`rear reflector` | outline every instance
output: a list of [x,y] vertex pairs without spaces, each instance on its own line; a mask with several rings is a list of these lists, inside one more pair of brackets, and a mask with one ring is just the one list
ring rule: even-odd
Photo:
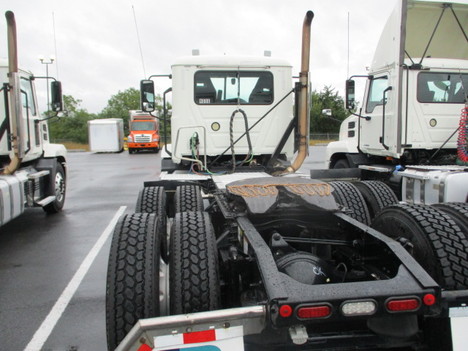
[[423,301],[425,305],[430,306],[434,305],[436,301],[436,297],[432,294],[427,294],[423,297]]
[[292,314],[292,307],[288,305],[282,305],[279,310],[279,313],[281,317],[286,318],[291,316]]
[[387,301],[386,306],[388,310],[388,311],[395,312],[413,311],[418,309],[420,306],[420,301],[416,298],[410,298],[406,299],[395,299]]
[[346,302],[342,304],[341,310],[344,316],[352,316],[371,315],[375,313],[376,311],[376,303],[373,301],[349,301],[351,302]]
[[300,307],[297,311],[297,317],[301,319],[305,319],[322,318],[328,317],[331,313],[331,307],[328,305],[320,305],[316,306],[308,306]]
[[146,344],[142,344],[138,349],[137,351],[152,351],[152,348]]
[[205,342],[216,341],[216,336],[215,331],[216,330],[212,329],[210,330],[202,331],[186,333],[183,334],[183,338],[184,344],[198,343]]

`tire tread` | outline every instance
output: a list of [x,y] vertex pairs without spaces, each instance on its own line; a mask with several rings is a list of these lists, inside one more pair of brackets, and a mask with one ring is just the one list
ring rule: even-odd
[[382,210],[386,207],[393,205],[398,203],[398,199],[396,195],[388,185],[380,181],[371,181],[363,181],[352,183],[356,186],[363,196],[368,206],[370,213],[372,219]]
[[203,211],[203,200],[200,187],[196,185],[181,185],[176,188],[174,199],[175,213],[181,212],[194,211]]
[[215,238],[213,229],[207,213],[198,211],[177,213],[174,219],[171,241],[170,287],[171,293],[171,314],[190,313],[217,309],[219,305],[219,288]]
[[337,203],[341,205],[350,210],[349,216],[364,224],[369,225],[371,221],[369,210],[363,196],[356,187],[351,182],[341,181],[331,181],[330,184],[334,191],[332,193]]
[[106,328],[109,351],[115,349],[120,342],[140,318],[156,317],[159,313],[159,263],[158,237],[155,231],[157,224],[157,217],[153,214],[139,213],[125,215],[118,223],[115,228],[110,252],[107,279],[106,296]]

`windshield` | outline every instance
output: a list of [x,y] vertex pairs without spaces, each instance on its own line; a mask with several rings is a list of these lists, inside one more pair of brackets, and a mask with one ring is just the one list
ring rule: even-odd
[[131,130],[134,131],[135,131],[156,130],[155,123],[150,121],[146,122],[132,122],[131,125]]
[[260,105],[271,104],[273,101],[273,76],[271,72],[238,71],[200,71],[195,73],[194,99],[197,104],[253,104]]
[[418,76],[417,98],[419,102],[428,103],[464,103],[468,87],[468,74],[452,73],[441,73],[421,72]]

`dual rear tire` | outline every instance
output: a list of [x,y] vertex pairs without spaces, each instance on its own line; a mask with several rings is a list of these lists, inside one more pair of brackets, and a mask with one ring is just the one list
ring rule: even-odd
[[398,199],[391,189],[384,183],[377,181],[366,181],[356,182],[335,181],[330,182],[336,202],[343,207],[344,211],[351,217],[363,223],[371,226],[389,237],[399,240],[404,239],[412,249],[412,255],[436,282],[444,288],[455,290],[468,288],[468,205],[464,203],[446,203],[431,205],[420,205],[398,204]]
[[[184,212],[176,212],[172,222],[169,250],[161,249],[163,241],[167,242],[166,227],[166,199],[163,187],[146,187],[140,193],[136,208],[140,212],[125,216],[120,220],[115,229],[110,252],[107,279],[106,300],[106,322],[108,346],[109,350],[114,350],[138,320],[167,314],[171,315],[205,311],[218,309],[220,305],[220,294],[216,240],[214,230],[208,213],[198,210],[187,212],[186,208],[202,208],[203,204],[200,189],[181,188],[176,191],[176,200],[178,208]],[[169,264],[169,282],[164,273],[167,266],[165,262]],[[167,252],[166,262],[160,258]],[[170,304],[169,311],[163,305]]]
[[107,277],[106,298],[106,327],[108,346],[108,350],[114,350],[139,319],[154,317],[159,315],[160,308],[159,299],[160,237],[158,230],[158,216],[142,212],[123,216],[115,228],[110,251]]
[[196,211],[198,212],[182,212],[175,215],[171,233],[170,248],[170,308],[171,314],[179,314],[215,310],[219,308],[220,302],[216,241],[213,227],[207,212]]
[[404,238],[411,244],[413,257],[439,285],[446,289],[455,290],[468,288],[468,240],[462,230],[450,216],[433,206],[421,205],[398,204],[386,208],[379,213],[373,221],[372,227],[390,237],[396,239]]
[[367,225],[370,225],[372,219],[381,211],[388,206],[398,203],[397,197],[388,185],[380,181],[363,181],[357,182],[337,181],[333,181],[329,183],[333,189],[333,195],[336,202],[344,208],[345,213],[358,221]]

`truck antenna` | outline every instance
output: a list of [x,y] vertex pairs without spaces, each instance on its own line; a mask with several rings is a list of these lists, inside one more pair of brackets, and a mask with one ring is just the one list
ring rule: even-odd
[[347,31],[347,73],[346,77],[349,77],[349,65],[350,47],[350,12],[348,12]]
[[55,62],[57,79],[59,79],[59,70],[57,50],[56,30],[55,23],[55,15],[53,11],[52,13],[53,28],[54,38],[54,42],[55,58]]
[[146,73],[145,66],[142,49],[139,32],[135,12],[134,6],[132,4],[132,9],[134,20],[136,31],[139,47],[141,60],[144,77],[146,77]]

